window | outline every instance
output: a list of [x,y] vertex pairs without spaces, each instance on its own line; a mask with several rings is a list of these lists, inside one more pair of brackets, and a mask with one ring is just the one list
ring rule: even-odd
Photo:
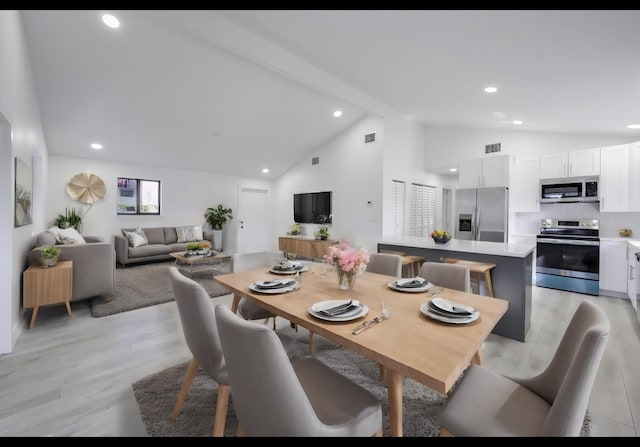
[[128,178],[117,178],[117,214],[122,215],[160,215],[160,181]]
[[436,187],[413,183],[411,185],[410,213],[409,232],[409,236],[429,236],[431,232],[435,229],[435,209]]
[[405,197],[406,183],[403,181],[394,179],[392,185],[392,197],[391,195],[392,203],[393,229],[393,237],[405,236]]

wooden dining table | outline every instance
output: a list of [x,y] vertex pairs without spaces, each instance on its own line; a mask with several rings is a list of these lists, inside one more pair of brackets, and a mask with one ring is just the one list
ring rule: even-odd
[[[443,323],[424,316],[419,307],[433,298],[426,292],[405,292],[393,290],[388,284],[396,278],[368,272],[358,275],[354,287],[349,290],[340,290],[335,271],[322,275],[319,268],[312,266],[300,278],[300,287],[290,292],[279,294],[266,294],[252,291],[249,286],[257,281],[272,280],[283,276],[270,273],[267,268],[215,276],[215,280],[234,293],[232,308],[234,313],[242,296],[252,299],[271,312],[379,363],[386,370],[391,436],[402,436],[402,381],[406,376],[442,393],[449,393],[456,382],[471,363],[482,364],[481,350],[484,341],[507,310],[508,301],[444,288],[436,296],[473,307],[481,313],[475,322],[460,324]],[[355,299],[369,308],[368,314],[352,321],[340,322],[325,321],[309,314],[310,306],[321,301]],[[356,335],[351,331],[364,321],[380,315],[384,304],[390,314],[389,318]],[[433,278],[434,287],[429,290],[441,289],[437,285],[437,278]]]

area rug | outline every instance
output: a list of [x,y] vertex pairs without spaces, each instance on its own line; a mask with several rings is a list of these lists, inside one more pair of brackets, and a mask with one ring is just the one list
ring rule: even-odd
[[[110,301],[106,301],[104,297],[93,298],[90,304],[92,317],[102,317],[149,306],[167,302],[174,300],[169,275],[169,267],[174,265],[173,261],[154,263],[131,266],[124,268],[117,268],[115,272],[115,293]],[[222,296],[229,293],[228,289],[216,282],[213,277],[219,274],[228,273],[228,266],[223,266],[220,271],[215,270],[193,274],[192,278],[204,286],[210,297]]]
[[[170,416],[187,369],[188,361],[146,377],[136,382],[132,386],[146,430],[151,437],[188,437],[211,436],[217,395],[217,384],[202,371],[195,378],[182,410],[175,421],[170,420]],[[380,381],[378,364],[359,354],[336,345],[316,334],[314,339],[316,358],[370,391],[381,401],[383,413],[383,436],[389,436],[390,430],[388,411],[387,390],[384,383]],[[446,401],[446,396],[431,389],[409,378],[403,380],[403,436],[408,437],[432,437],[439,436],[439,426],[437,416]],[[224,436],[235,436],[237,422],[231,395],[225,427]],[[298,355],[305,355],[308,345],[308,338],[299,338]],[[591,423],[587,416],[580,436],[591,436]]]

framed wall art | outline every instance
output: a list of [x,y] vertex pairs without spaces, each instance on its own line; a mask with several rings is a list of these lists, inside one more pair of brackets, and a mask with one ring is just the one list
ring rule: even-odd
[[15,202],[14,223],[14,227],[18,227],[32,224],[32,174],[30,166],[29,166],[17,157],[15,157]]

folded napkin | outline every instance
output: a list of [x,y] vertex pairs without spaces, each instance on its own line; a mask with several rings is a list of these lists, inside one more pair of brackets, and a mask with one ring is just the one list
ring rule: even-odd
[[358,300],[349,300],[337,305],[329,308],[323,309],[318,310],[318,312],[328,316],[338,316],[352,311],[358,308],[360,308],[360,304]]
[[453,317],[459,317],[463,318],[468,317],[474,314],[477,311],[472,307],[457,303],[441,298],[435,298],[428,302],[429,309],[438,313]]
[[278,265],[274,265],[271,269],[278,271],[289,271],[302,270],[304,266],[303,264],[294,264],[293,266],[289,267]]
[[423,287],[427,284],[426,279],[425,279],[421,277],[417,277],[413,278],[410,278],[398,280],[396,281],[396,285],[397,287],[406,288]]
[[261,289],[269,289],[284,288],[293,285],[297,282],[292,279],[287,279],[285,280],[276,280],[258,281],[254,284],[256,284],[256,288]]

